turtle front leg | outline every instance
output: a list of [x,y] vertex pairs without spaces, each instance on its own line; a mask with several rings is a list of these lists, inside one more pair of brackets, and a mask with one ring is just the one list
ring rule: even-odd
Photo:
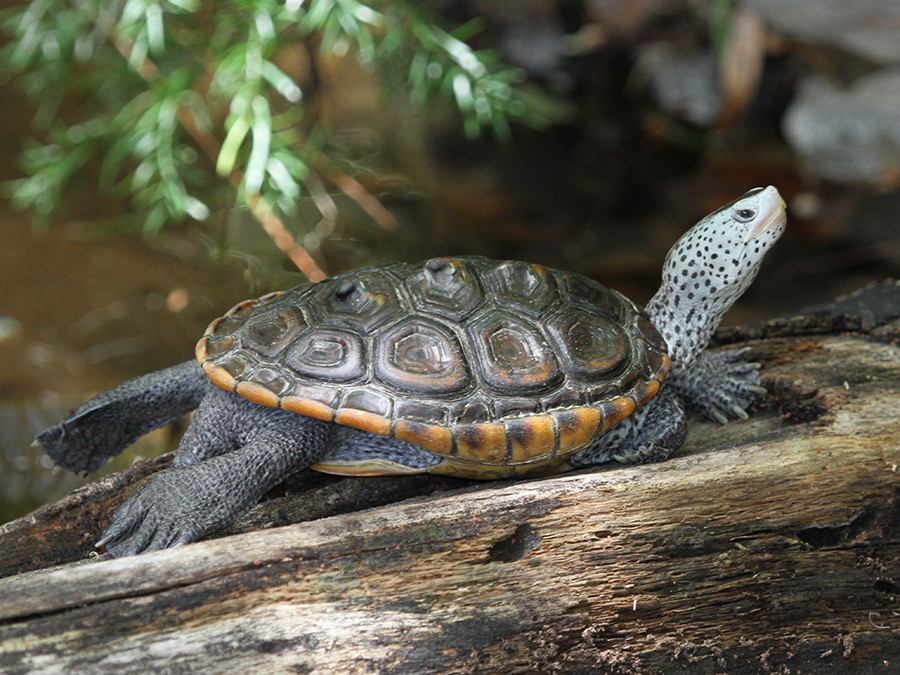
[[667,382],[684,402],[687,407],[723,424],[734,418],[749,419],[746,410],[758,395],[765,394],[767,390],[760,386],[759,363],[745,362],[742,357],[747,348],[741,348],[701,353],[696,360],[676,375],[671,375]]
[[114,514],[112,523],[96,546],[105,546],[115,558],[162,549],[195,541],[233,522],[249,510],[271,489],[291,475],[307,467],[324,454],[331,440],[335,425],[288,412],[256,405],[228,392],[222,392],[225,396],[213,395],[206,398],[192,424],[197,423],[199,428],[192,432],[192,439],[206,438],[221,451],[231,445],[239,445],[237,449],[194,463],[171,468],[152,477]]
[[578,468],[605,463],[613,460],[623,463],[638,463],[664,460],[682,445],[687,432],[687,427],[685,410],[677,395],[667,386],[663,386],[659,394],[630,416],[619,422],[596,440],[594,444],[569,458],[569,464]]

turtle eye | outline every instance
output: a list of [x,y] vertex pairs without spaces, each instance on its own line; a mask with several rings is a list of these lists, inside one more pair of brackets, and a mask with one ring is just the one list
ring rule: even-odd
[[756,215],[756,211],[752,209],[746,208],[738,209],[733,211],[733,217],[738,221],[744,223],[751,221]]

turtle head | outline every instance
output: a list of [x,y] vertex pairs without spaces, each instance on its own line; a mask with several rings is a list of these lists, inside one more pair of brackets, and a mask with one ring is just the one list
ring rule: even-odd
[[785,205],[777,190],[771,186],[764,188],[756,188],[704,218],[680,238],[668,253],[663,270],[663,284],[676,289],[676,297],[680,303],[700,299],[727,302],[728,308],[742,294],[754,279],[765,254],[783,233],[786,222]]
[[666,257],[661,288],[647,306],[646,310],[666,341],[675,372],[691,363],[704,348],[726,312],[754,279],[765,254],[783,233],[786,223],[785,204],[777,190],[771,186],[752,190],[703,219],[677,241]]

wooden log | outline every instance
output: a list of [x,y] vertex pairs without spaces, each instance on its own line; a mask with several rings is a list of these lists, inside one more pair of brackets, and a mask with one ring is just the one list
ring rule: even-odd
[[[332,507],[315,503],[310,521],[247,532],[239,531],[275,521],[297,500],[334,499],[336,486],[385,485],[402,479],[339,481],[329,478],[310,489],[262,504],[229,535],[171,550],[119,560],[90,559],[0,579],[0,671],[7,673],[402,673],[759,673],[890,673],[900,666],[900,353],[894,343],[900,326],[883,317],[877,326],[861,326],[867,334],[755,336],[750,355],[764,363],[763,380],[770,391],[750,421],[721,426],[693,418],[686,446],[667,462],[633,467],[608,467],[539,480],[481,483],[366,510],[321,517]],[[40,564],[69,559],[82,543],[79,533],[56,553],[52,534],[68,517],[79,532],[99,533],[130,477],[111,477],[90,493],[0,528],[0,550],[26,554],[37,542],[49,550]],[[429,482],[407,484],[413,494],[460,484]]]

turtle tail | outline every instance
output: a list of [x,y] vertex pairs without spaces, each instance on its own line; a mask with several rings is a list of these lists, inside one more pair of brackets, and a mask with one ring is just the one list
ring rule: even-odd
[[197,408],[211,384],[196,361],[193,360],[130,380],[82,404],[65,419],[37,435],[33,445],[40,447],[58,465],[71,471],[89,473],[98,469],[110,458],[117,455],[143,435],[172,421]]

